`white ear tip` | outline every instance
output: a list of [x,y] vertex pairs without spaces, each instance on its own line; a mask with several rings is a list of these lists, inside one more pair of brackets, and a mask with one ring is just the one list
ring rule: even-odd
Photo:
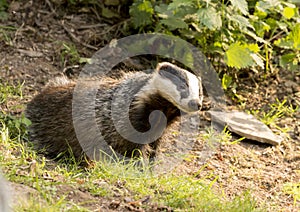
[[166,68],[166,66],[173,67],[174,67],[174,65],[168,62],[160,62],[162,63],[158,63],[157,66],[157,70],[159,70],[163,67],[165,66]]

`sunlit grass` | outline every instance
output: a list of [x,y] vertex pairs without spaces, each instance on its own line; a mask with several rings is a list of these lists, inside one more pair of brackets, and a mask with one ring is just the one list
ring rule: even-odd
[[[176,211],[258,211],[256,202],[249,193],[245,193],[241,196],[238,196],[232,200],[228,200],[225,196],[214,191],[213,186],[216,182],[217,176],[212,176],[213,180],[208,181],[208,178],[199,179],[196,175],[178,175],[178,173],[172,172],[162,175],[158,175],[153,172],[151,167],[145,165],[144,161],[134,160],[128,160],[123,158],[117,159],[112,157],[106,156],[106,160],[102,160],[97,162],[93,162],[88,165],[83,165],[72,156],[58,160],[51,160],[38,153],[34,150],[32,145],[28,140],[27,131],[27,127],[31,123],[23,115],[17,116],[2,113],[0,117],[0,166],[2,167],[4,175],[9,181],[26,186],[34,191],[27,197],[26,201],[22,200],[14,204],[14,211],[90,211],[86,206],[87,203],[97,201],[97,198],[112,198],[116,197],[121,200],[128,196],[134,201],[140,201],[147,198],[152,203],[165,206],[170,207]],[[91,200],[75,201],[67,197],[71,191],[77,190],[83,190],[91,195]],[[13,93],[11,89],[0,88],[1,89],[12,93],[4,95],[2,103],[6,103],[10,97],[22,97],[21,92]],[[230,137],[225,131],[222,138],[225,143],[230,143]],[[141,203],[142,208],[147,209],[150,205]],[[63,192],[61,186],[68,187]],[[211,134],[208,138],[212,139],[215,135]]]

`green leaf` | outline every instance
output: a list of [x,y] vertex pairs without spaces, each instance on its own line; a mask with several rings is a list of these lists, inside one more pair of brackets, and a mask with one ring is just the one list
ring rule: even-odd
[[4,11],[0,11],[0,20],[7,20],[8,18],[8,13]]
[[180,28],[183,29],[187,29],[188,27],[188,26],[183,20],[173,17],[169,17],[169,18],[161,20],[161,23],[165,25],[171,30],[180,29]]
[[275,41],[274,44],[282,48],[291,49],[300,50],[300,23],[299,23],[295,25],[294,26],[291,31],[286,38],[281,38]]
[[32,123],[28,118],[24,117],[23,116],[21,120],[23,124],[27,127],[31,125]]
[[293,42],[285,39],[281,39],[281,38],[275,41],[274,42],[275,45],[282,48],[287,49],[292,49],[293,47]]
[[169,10],[173,11],[174,10],[178,9],[180,7],[192,7],[194,5],[195,1],[193,0],[173,0],[172,3],[169,4],[168,9]]
[[117,13],[105,7],[102,7],[102,11],[101,12],[103,17],[110,18],[119,17],[121,16]]
[[228,75],[225,73],[222,78],[222,86],[224,90],[227,90],[232,83],[232,77]]
[[239,10],[240,10],[243,15],[248,15],[248,5],[246,0],[230,0],[231,4]]
[[239,42],[237,43],[231,44],[228,49],[225,53],[225,61],[229,67],[234,67],[239,69],[242,68],[248,67],[254,65],[254,62],[251,56],[251,52],[246,46],[242,46]]
[[248,27],[254,30],[254,27],[250,24],[249,19],[246,18],[240,15],[228,15],[229,20],[230,20],[238,24],[240,28],[244,28]]
[[150,1],[145,0],[141,2],[136,2],[132,4],[129,11],[132,18],[132,21],[135,28],[137,28],[142,27],[147,25],[152,24],[152,16],[154,12],[154,10]]
[[293,28],[292,31],[288,37],[289,38],[293,41],[293,46],[296,50],[300,50],[300,23],[296,24]]
[[209,8],[200,8],[197,13],[198,16],[201,23],[208,28],[212,30],[214,29],[218,29],[222,26],[222,22],[220,14],[216,12],[215,8],[211,7],[207,7]]
[[266,13],[270,12],[267,10],[270,10],[276,8],[276,7],[281,5],[281,4],[280,0],[262,0],[256,3],[256,9],[257,9],[262,12]]
[[280,61],[279,63],[281,67],[290,69],[291,70],[299,70],[300,61],[298,60],[297,59],[297,55],[294,53],[290,53],[283,55],[280,57]]
[[259,48],[258,44],[254,43],[256,44],[248,44],[247,47],[248,49],[255,53],[258,53],[260,49]]
[[281,39],[281,38],[275,41],[274,42],[275,45],[282,48],[287,49],[292,49],[293,47],[293,42],[286,39]]
[[292,61],[296,58],[296,54],[294,53],[287,53],[289,54],[282,55],[280,58],[280,64],[283,68],[284,67],[289,64],[292,63],[294,62]]
[[138,5],[138,9],[141,11],[144,11],[148,13],[153,14],[153,10],[152,5],[150,1],[144,0],[146,1],[142,1],[144,2]]
[[79,62],[80,64],[85,63],[92,64],[92,59],[90,58],[80,57]]
[[283,11],[283,16],[288,19],[290,19],[295,15],[295,11],[294,8],[289,7],[285,7]]
[[173,11],[168,10],[168,5],[166,4],[161,4],[156,6],[155,7],[155,12],[157,12],[159,17],[163,18],[167,18],[171,16],[173,16]]

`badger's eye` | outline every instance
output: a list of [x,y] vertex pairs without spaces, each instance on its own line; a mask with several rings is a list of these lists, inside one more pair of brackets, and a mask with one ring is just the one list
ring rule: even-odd
[[188,90],[188,86],[185,84],[180,84],[179,86],[179,90],[182,91]]

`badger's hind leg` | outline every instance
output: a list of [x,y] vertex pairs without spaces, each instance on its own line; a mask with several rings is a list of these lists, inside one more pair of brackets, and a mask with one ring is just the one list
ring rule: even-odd
[[28,104],[25,113],[28,119],[30,119],[32,123],[29,129],[29,136],[36,149],[40,150],[44,150],[47,155],[54,158],[63,153],[68,152],[69,148],[72,147],[72,154],[76,157],[80,157],[82,153],[82,150],[77,140],[73,125],[72,112],[72,97],[75,84],[64,77],[62,77],[48,83],[44,90],[32,99]]

